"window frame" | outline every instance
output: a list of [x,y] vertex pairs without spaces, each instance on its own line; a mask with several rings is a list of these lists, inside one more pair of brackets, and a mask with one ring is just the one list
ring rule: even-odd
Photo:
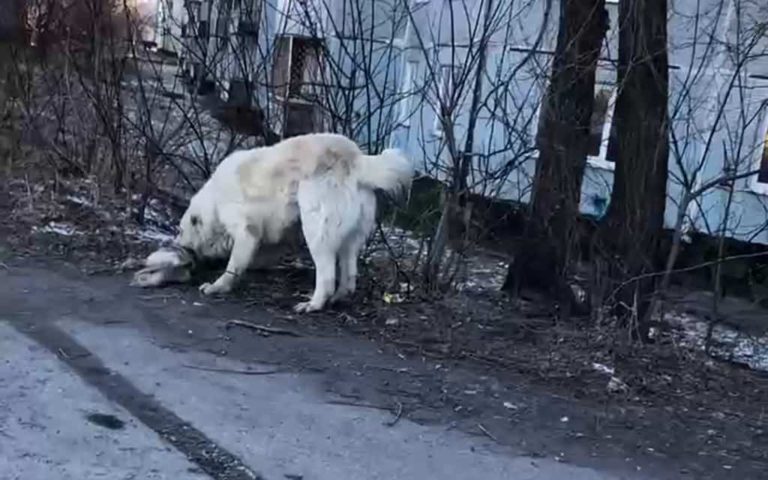
[[394,31],[391,42],[394,47],[400,49],[405,49],[408,45],[408,41],[411,34],[412,26],[410,15],[407,15],[405,19],[405,27],[403,30],[402,37],[398,37],[394,36]]
[[602,127],[600,145],[598,155],[587,155],[587,161],[588,165],[597,168],[613,171],[615,170],[615,160],[610,162],[607,158],[611,131],[613,124],[618,88],[615,84],[609,84],[605,83],[596,85],[595,94],[593,97],[593,107],[594,105],[594,99],[599,89],[606,86],[612,89]]
[[[306,13],[309,18],[310,22],[315,22],[313,26],[321,37],[323,37],[329,22],[330,7],[323,2],[318,3],[313,0],[277,0],[271,9],[269,4],[264,2],[259,6],[268,8],[263,15],[272,15],[271,11],[276,12],[277,16],[275,31],[275,35],[293,35],[298,36],[294,32],[304,32],[310,26],[304,22],[303,14]],[[295,15],[303,19],[298,21],[294,19]],[[301,9],[303,6],[307,7],[302,10],[293,10],[296,9]]]
[[[763,117],[757,133],[757,139],[760,143],[750,168],[760,169],[762,165],[764,155],[768,154],[768,105],[764,110]],[[763,182],[759,181],[759,173],[750,177],[749,182],[749,189],[753,192],[762,195],[768,196],[768,182]]]
[[[290,78],[293,43],[293,36],[290,35],[278,34],[275,38],[273,49],[274,53],[271,76],[271,81],[273,85],[273,94],[276,99],[280,101],[284,101],[289,98]],[[276,84],[277,75],[277,71],[280,66],[278,63],[281,59],[282,48],[282,42],[287,42],[287,49],[285,61],[285,72],[282,72],[283,84]]]
[[[273,95],[279,101],[306,101],[306,98],[300,92],[293,94],[291,81],[294,65],[294,50],[296,41],[318,42],[318,44],[310,47],[317,53],[318,81],[322,81],[323,60],[322,55],[323,49],[322,40],[290,34],[279,34],[275,36],[274,46],[274,52],[277,56],[273,59],[272,66],[272,79],[274,91]],[[280,49],[280,43],[286,40],[288,44],[285,65],[285,85],[280,85],[274,84],[275,78],[275,70],[279,59]],[[307,83],[303,81],[298,84],[300,91]],[[307,71],[306,63],[302,72],[302,80]],[[283,88],[285,92],[280,92]]]
[[406,59],[404,63],[403,81],[401,83],[400,93],[401,97],[398,103],[397,120],[397,126],[410,127],[410,121],[413,114],[411,107],[413,95],[413,91],[415,86],[415,75],[419,65],[419,60],[414,60]]
[[454,86],[454,72],[456,67],[453,63],[447,64],[441,64],[439,66],[439,75],[438,94],[433,129],[434,135],[440,137],[444,134],[440,111],[444,102],[443,99],[446,94],[445,74],[444,73],[446,70],[450,73],[448,78],[449,82],[448,89],[453,90]]

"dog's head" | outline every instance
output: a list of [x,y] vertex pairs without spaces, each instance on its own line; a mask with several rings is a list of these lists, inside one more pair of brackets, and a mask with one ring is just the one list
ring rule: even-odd
[[206,191],[202,190],[192,197],[190,204],[181,219],[179,226],[179,231],[175,243],[181,247],[196,253],[199,257],[204,255],[215,234],[216,228],[215,224],[216,220],[215,209],[212,199],[208,196]]

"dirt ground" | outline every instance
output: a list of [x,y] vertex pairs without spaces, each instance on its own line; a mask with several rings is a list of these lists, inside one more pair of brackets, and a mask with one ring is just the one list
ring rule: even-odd
[[[462,291],[427,301],[417,299],[391,300],[374,264],[364,272],[357,300],[317,314],[296,316],[291,309],[313,286],[313,270],[299,266],[250,273],[238,290],[228,297],[201,300],[193,285],[144,292],[143,300],[158,308],[169,302],[203,303],[245,318],[252,312],[270,312],[273,327],[292,329],[307,337],[339,339],[320,354],[316,349],[283,350],[268,346],[270,339],[258,339],[263,357],[308,368],[343,364],[352,354],[343,350],[343,338],[363,338],[409,362],[420,360],[421,370],[401,370],[392,364],[364,371],[366,380],[350,390],[348,381],[335,385],[352,402],[380,402],[383,397],[396,398],[402,415],[415,421],[449,423],[502,444],[510,444],[533,456],[548,456],[587,463],[594,457],[620,458],[659,473],[653,478],[764,478],[768,468],[768,376],[706,357],[702,353],[677,346],[672,335],[661,335],[655,344],[641,346],[624,341],[625,335],[583,319],[562,325],[544,314],[534,301],[514,300],[497,291]],[[116,268],[128,256],[143,256],[151,246],[147,236],[125,234],[139,229],[120,201],[101,198],[97,209],[83,202],[72,187],[32,186],[20,180],[7,180],[0,189],[0,269],[24,264],[54,269],[73,268],[86,278],[128,278]],[[57,233],[57,224],[66,220],[77,232]],[[219,342],[201,343],[219,354],[227,354]],[[346,376],[365,369],[344,369]]]

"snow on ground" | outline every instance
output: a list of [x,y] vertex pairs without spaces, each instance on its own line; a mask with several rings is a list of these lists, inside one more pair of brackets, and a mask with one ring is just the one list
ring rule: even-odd
[[[718,358],[746,365],[753,369],[768,372],[768,336],[752,336],[723,324],[717,324],[712,328],[710,344],[710,353]],[[671,312],[665,316],[665,320],[672,326],[677,328],[680,334],[680,345],[688,348],[702,350],[706,349],[709,324],[700,318],[687,313]]]
[[125,232],[127,234],[141,240],[152,242],[164,243],[173,241],[174,235],[167,233],[152,227],[144,227],[140,229],[130,229]]
[[[459,291],[470,291],[499,290],[503,284],[507,271],[509,263],[498,255],[475,248],[467,252],[460,268],[454,285]],[[370,248],[370,256],[378,260],[393,258],[410,263],[417,259],[422,262],[426,257],[428,245],[425,240],[417,238],[412,233],[397,227],[382,226],[383,238],[379,233],[373,237]],[[447,261],[449,264],[457,253],[452,249],[448,248],[446,252]]]
[[[717,324],[712,331],[710,353],[715,357],[734,362],[744,364],[755,370],[768,371],[768,335],[750,335],[724,324]],[[468,254],[464,274],[457,283],[456,289],[466,291],[480,291],[499,290],[503,284],[509,264],[497,255],[481,251],[475,251]],[[374,250],[370,255],[375,258],[385,258],[391,252],[395,258],[410,259],[426,254],[426,244],[408,232],[394,227],[383,227],[386,244],[378,235],[373,242]],[[707,341],[708,324],[703,315],[693,315],[686,313],[670,313],[665,316],[665,321],[676,330],[677,339],[683,347],[704,351]],[[612,368],[604,365],[597,364],[593,366],[596,371],[612,375]],[[390,300],[393,304],[401,300],[401,294],[392,294]],[[403,285],[400,293],[406,293],[407,286]],[[448,250],[449,257],[453,252]]]
[[65,199],[73,203],[87,207],[93,206],[93,203],[88,199],[81,195],[76,195],[72,194],[74,195],[69,195],[65,196]]
[[66,236],[81,235],[82,233],[77,230],[73,225],[67,223],[61,222],[50,222],[42,227],[33,227],[33,232],[46,233],[50,233],[62,236]]

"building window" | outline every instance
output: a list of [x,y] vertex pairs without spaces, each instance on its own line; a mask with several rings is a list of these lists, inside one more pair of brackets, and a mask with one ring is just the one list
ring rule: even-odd
[[229,12],[220,12],[218,18],[216,22],[216,36],[218,40],[219,49],[223,49],[229,40]]
[[241,0],[239,3],[239,20],[243,22],[257,22],[260,17],[260,9],[262,2],[255,0]]
[[198,23],[197,30],[197,37],[201,39],[208,39],[209,35],[209,22],[207,21],[201,21]]
[[407,61],[404,68],[402,85],[401,90],[401,98],[399,102],[398,117],[398,123],[403,126],[409,126],[412,113],[412,99],[414,95],[415,84],[414,80],[418,65],[418,61]]
[[607,85],[598,85],[594,99],[593,110],[590,123],[590,132],[588,144],[588,161],[594,166],[602,168],[613,169],[616,155],[617,139],[617,133],[613,118],[616,96],[616,87]]
[[454,86],[454,77],[455,73],[453,65],[441,65],[438,74],[438,92],[437,101],[435,106],[436,112],[434,131],[438,134],[442,134],[443,128],[443,119],[451,113],[448,110],[452,101]]
[[393,5],[391,17],[391,36],[390,40],[392,41],[393,45],[399,48],[403,48],[407,45],[407,41],[411,30],[409,10],[409,5],[404,2],[398,2]]
[[275,58],[273,66],[273,83],[277,97],[284,99],[288,98],[308,100],[315,97],[320,83],[321,75],[322,41],[318,39],[289,36],[281,36],[276,39],[276,45]]
[[757,175],[752,177],[751,186],[753,191],[761,194],[768,195],[768,111],[767,111],[760,131],[759,132],[756,164],[756,169],[760,170],[758,171]]
[[393,41],[397,46],[404,47],[407,43],[408,36],[410,28],[410,21],[407,15],[394,15],[393,18]]
[[[197,22],[200,18],[201,2],[197,1],[189,1],[184,4],[190,22]],[[161,6],[163,2],[161,0],[160,4]]]
[[760,171],[758,175],[758,182],[764,184],[768,184],[768,130],[764,137],[762,147],[762,151],[760,165]]

